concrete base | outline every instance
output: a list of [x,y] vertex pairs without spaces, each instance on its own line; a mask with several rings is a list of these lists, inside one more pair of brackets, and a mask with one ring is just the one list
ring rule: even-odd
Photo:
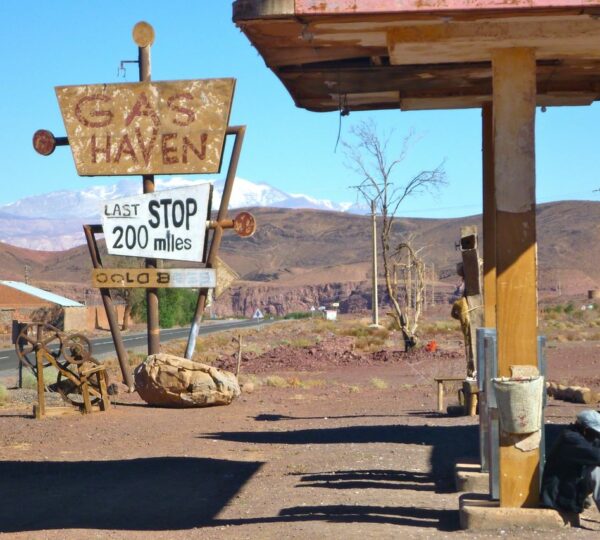
[[481,472],[481,465],[474,463],[462,462],[455,465],[455,481],[456,491],[461,492],[476,493],[489,494],[489,473],[485,472]]
[[460,525],[462,529],[478,531],[504,529],[513,529],[550,530],[562,529],[571,525],[578,525],[562,515],[556,510],[544,508],[516,508],[500,507],[498,501],[492,501],[488,498],[479,494],[463,494],[459,500]]

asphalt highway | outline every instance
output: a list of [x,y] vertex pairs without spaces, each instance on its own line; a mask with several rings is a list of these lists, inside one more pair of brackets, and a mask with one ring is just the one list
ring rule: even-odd
[[[243,320],[211,322],[200,326],[199,335],[204,335],[216,332],[240,328],[258,327],[273,321],[261,319],[263,320]],[[0,350],[0,377],[13,375],[17,373],[18,359],[14,348],[8,349]],[[112,354],[116,355],[111,335],[104,337],[91,340],[93,356],[98,357],[108,354]],[[136,334],[123,334],[123,341],[126,349],[131,349],[141,347],[145,347],[147,343],[147,333],[138,333]],[[184,328],[168,329],[161,330],[160,335],[160,339],[161,343],[176,339],[187,339],[189,332],[189,327]]]

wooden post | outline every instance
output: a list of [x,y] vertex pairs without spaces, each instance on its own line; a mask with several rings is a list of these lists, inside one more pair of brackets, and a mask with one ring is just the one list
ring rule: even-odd
[[437,384],[437,392],[438,396],[437,398],[438,412],[444,412],[444,390],[443,381],[438,379]]
[[[535,142],[534,131],[536,96],[536,63],[534,50],[525,48],[495,50],[492,55],[493,83],[493,122],[496,219],[496,307],[498,370],[499,376],[511,376],[510,365],[537,365],[537,302],[535,196]],[[539,449],[524,451],[517,448],[518,438],[501,435],[500,446],[500,506],[505,507],[531,507],[539,504]]]
[[36,350],[36,361],[37,383],[37,387],[38,401],[37,408],[34,409],[34,414],[37,419],[43,418],[45,415],[45,394],[44,375],[43,350]]
[[467,319],[468,321],[468,335],[465,335],[465,343],[467,367],[467,376],[472,377],[474,372],[477,368],[476,329],[483,326],[483,316],[481,286],[481,272],[478,251],[477,230],[477,226],[468,226],[466,227],[461,227],[461,242],[460,240],[463,267],[464,289],[464,296],[466,300],[468,309]]
[[493,104],[489,102],[483,105],[482,110],[483,195],[483,286],[484,308],[484,328],[495,328],[496,324],[496,235],[495,231],[496,211],[494,187],[494,156],[493,133]]
[[238,340],[237,338],[238,344],[237,364],[236,371],[236,378],[239,377],[240,367],[241,369],[242,353],[242,334],[238,334]]

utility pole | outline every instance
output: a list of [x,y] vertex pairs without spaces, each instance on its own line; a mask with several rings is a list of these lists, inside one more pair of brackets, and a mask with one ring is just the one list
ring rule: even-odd
[[376,213],[376,204],[375,200],[371,200],[372,224],[372,324],[379,327],[378,304],[378,278],[377,255],[377,236]]
[[432,263],[431,268],[431,280],[432,278],[431,285],[431,306],[435,306],[435,283],[436,279],[435,270],[435,265],[436,264]]

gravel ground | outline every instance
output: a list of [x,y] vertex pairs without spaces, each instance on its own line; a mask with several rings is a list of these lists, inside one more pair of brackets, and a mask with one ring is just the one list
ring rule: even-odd
[[[548,532],[506,529],[476,534],[458,529],[458,494],[452,492],[453,466],[457,460],[477,456],[477,419],[436,414],[433,376],[458,374],[465,368],[463,359],[442,347],[441,353],[406,358],[391,352],[387,362],[374,356],[358,366],[318,350],[296,354],[297,364],[278,363],[275,355],[271,368],[289,385],[284,388],[260,384],[264,374],[250,359],[243,366],[243,374],[260,373],[253,392],[244,394],[230,406],[205,409],[173,410],[148,407],[134,394],[120,394],[110,412],[31,420],[31,391],[9,391],[12,401],[0,409],[0,537],[14,538],[77,540],[84,538],[162,539],[327,538],[495,538],[504,535],[522,538],[547,537]],[[584,379],[596,386],[600,349],[595,343],[567,344],[548,349],[549,378],[572,383]],[[549,440],[584,407],[551,400],[546,414]],[[584,514],[583,528],[552,532],[552,538],[599,538],[600,518],[595,509]],[[302,360],[317,356],[316,362]]]

